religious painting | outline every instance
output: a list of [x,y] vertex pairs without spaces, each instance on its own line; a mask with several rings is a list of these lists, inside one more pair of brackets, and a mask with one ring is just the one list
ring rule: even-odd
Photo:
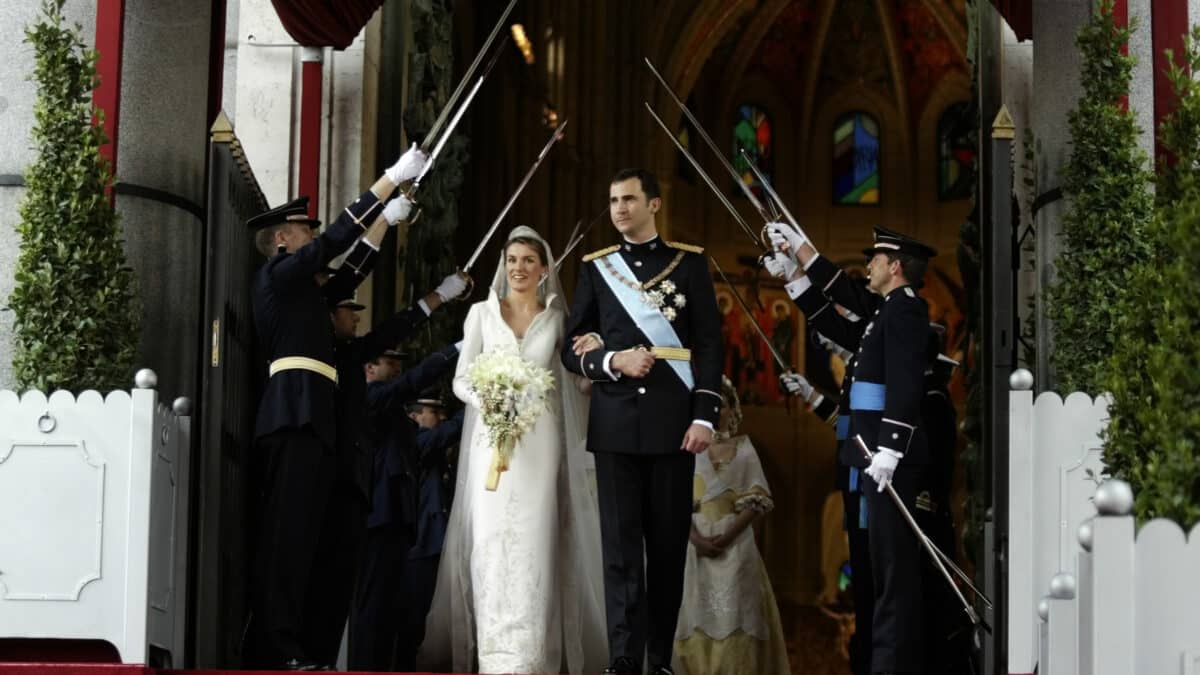
[[[719,282],[716,292],[718,307],[722,315],[721,331],[725,354],[724,372],[734,385],[744,405],[782,405],[788,400],[778,383],[780,369],[771,352],[772,347],[789,365],[798,366],[802,351],[798,336],[802,335],[799,312],[782,287],[766,287],[756,275],[747,275],[735,282],[734,289],[750,305],[752,317],[748,316],[733,296],[729,286]],[[758,324],[769,342],[764,341],[753,324]]]
[[[761,182],[757,180],[750,168],[751,163],[770,181],[772,177],[771,165],[773,152],[772,129],[770,118],[762,108],[753,104],[743,104],[738,107],[733,130],[732,164],[741,176],[741,180],[753,190],[761,198],[764,191]],[[737,193],[742,194],[739,187]]]
[[850,112],[838,118],[833,130],[833,201],[835,205],[877,205],[881,202],[880,185],[880,132],[877,120],[866,112]]
[[939,118],[937,129],[938,155],[938,199],[944,201],[966,199],[971,197],[974,175],[973,168],[976,152],[971,123],[974,121],[969,118],[970,108],[969,103],[961,102],[949,106]]

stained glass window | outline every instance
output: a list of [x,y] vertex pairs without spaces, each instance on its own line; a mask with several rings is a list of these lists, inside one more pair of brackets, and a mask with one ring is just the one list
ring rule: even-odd
[[973,163],[976,151],[971,132],[971,121],[968,117],[970,108],[967,103],[961,102],[949,106],[942,114],[938,122],[938,195],[940,200],[955,200],[969,198],[972,190],[973,172]]
[[833,176],[833,203],[840,205],[872,205],[880,203],[880,162],[879,125],[875,118],[864,112],[852,112],[839,117],[834,127]]
[[764,110],[753,104],[744,104],[738,107],[733,132],[733,143],[732,164],[740,174],[743,182],[751,187],[757,195],[762,195],[762,186],[751,171],[748,163],[741,153],[743,149],[746,155],[769,181],[772,177],[771,166],[773,151],[773,138],[770,118]]

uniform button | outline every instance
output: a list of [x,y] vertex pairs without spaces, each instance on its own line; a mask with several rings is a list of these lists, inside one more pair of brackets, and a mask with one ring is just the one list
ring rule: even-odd
[[595,366],[595,364],[589,364],[589,369],[590,369],[594,370]]
[[713,408],[714,412],[720,413],[719,412],[719,407],[715,407]]
[[893,433],[892,437],[894,438],[892,439],[898,439],[898,433]]
[[640,394],[644,394],[647,392],[646,391],[645,387],[639,387],[638,389],[638,393]]
[[634,264],[637,267],[641,267],[643,263],[640,261],[635,261]]

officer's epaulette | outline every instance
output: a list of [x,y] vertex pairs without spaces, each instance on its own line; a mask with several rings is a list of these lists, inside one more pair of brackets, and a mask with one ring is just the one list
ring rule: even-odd
[[589,262],[617,251],[621,247],[618,245],[613,245],[585,255],[582,259],[585,262]]
[[698,254],[702,254],[704,250],[703,247],[685,243],[672,241],[665,241],[666,245],[673,248]]

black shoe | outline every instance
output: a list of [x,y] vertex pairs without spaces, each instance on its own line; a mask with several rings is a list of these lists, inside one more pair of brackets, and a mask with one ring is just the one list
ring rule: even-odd
[[292,658],[287,660],[281,665],[280,670],[299,671],[316,671],[324,669],[322,665],[306,659],[300,658]]
[[618,658],[607,668],[602,672],[606,675],[638,675],[639,669],[634,660],[629,657],[623,656]]
[[651,675],[674,675],[673,670],[669,666],[661,665],[660,666],[656,666],[651,669]]

